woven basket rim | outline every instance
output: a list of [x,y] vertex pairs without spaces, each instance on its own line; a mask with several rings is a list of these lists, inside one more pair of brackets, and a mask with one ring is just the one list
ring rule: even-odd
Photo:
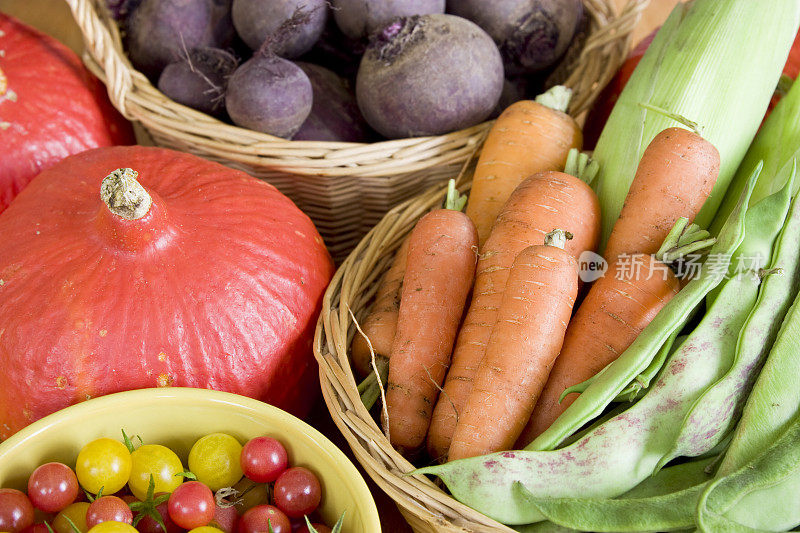
[[[386,140],[370,143],[307,141],[292,141],[228,124],[170,100],[153,86],[145,76],[133,68],[123,51],[120,31],[101,0],[66,0],[83,35],[86,47],[84,61],[89,69],[106,83],[112,104],[127,118],[141,122],[154,138],[167,138],[174,143],[241,164],[308,175],[377,177],[415,171],[463,161],[483,139],[494,121],[490,121],[443,135]],[[590,32],[571,73],[562,83],[575,90],[569,113],[576,116],[588,109],[601,90],[611,78],[627,52],[631,30],[648,0],[631,0],[617,16],[610,0],[583,0],[590,18]]]

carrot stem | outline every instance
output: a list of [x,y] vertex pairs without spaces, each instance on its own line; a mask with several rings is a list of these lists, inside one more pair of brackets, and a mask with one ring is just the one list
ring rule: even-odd
[[701,240],[706,239],[710,237],[710,233],[706,230],[702,230],[697,227],[693,230],[691,226],[679,239],[678,244],[679,247]]
[[599,172],[599,164],[588,156],[589,155],[574,148],[569,151],[565,166],[564,173],[574,176],[584,181],[587,185],[591,184]]
[[572,95],[572,91],[570,88],[560,85],[556,85],[544,93],[536,96],[534,100],[538,103],[554,110],[562,112],[566,112],[568,108]]
[[686,228],[689,221],[687,217],[680,217],[674,224],[657,253],[676,247],[678,244],[680,237]]
[[467,201],[467,196],[460,194],[455,185],[456,180],[451,178],[448,183],[447,195],[445,201],[445,209],[457,211],[462,211]]
[[682,124],[698,135],[701,135],[702,129],[698,123],[687,118],[679,114],[671,112],[661,107],[646,103],[640,102],[638,105],[643,108],[655,112]]
[[717,241],[706,230],[702,230],[695,224],[688,225],[688,219],[684,217],[680,217],[668,234],[655,256],[659,261],[669,264],[677,260],[690,254],[696,253],[712,246]]

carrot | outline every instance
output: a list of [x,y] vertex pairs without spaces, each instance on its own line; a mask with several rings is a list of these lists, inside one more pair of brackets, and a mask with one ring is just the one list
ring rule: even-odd
[[466,212],[476,225],[481,249],[489,236],[493,223],[512,192],[525,178],[537,172],[563,169],[570,148],[580,149],[582,142],[582,133],[576,122],[565,113],[571,92],[563,87],[557,86],[533,101],[527,100],[517,102],[506,108],[498,118],[487,136],[475,170]]
[[[389,270],[385,273],[375,294],[375,300],[369,315],[361,325],[363,335],[357,333],[352,342],[351,354],[353,366],[360,376],[365,376],[371,373],[372,352],[378,357],[389,358],[396,330],[403,277],[405,272],[409,238],[405,239],[397,251]],[[369,344],[364,336],[369,339]]]
[[615,223],[605,248],[604,256],[611,261],[622,254],[652,254],[656,252],[679,217],[687,217],[691,223],[710,194],[719,174],[720,158],[718,150],[709,142],[696,133],[682,128],[669,128],[660,132],[645,149],[630,187],[619,217]]
[[522,448],[550,426],[555,419],[574,401],[578,394],[569,394],[559,403],[560,396],[568,388],[593,376],[618,357],[636,338],[642,330],[680,289],[679,281],[668,266],[651,256],[643,256],[648,260],[637,259],[637,264],[612,263],[604,276],[595,281],[569,324],[561,351],[555,363],[527,424],[515,447]]
[[578,290],[578,265],[574,256],[564,250],[565,234],[562,230],[554,230],[545,237],[544,244],[526,248],[516,257],[510,271],[495,325],[492,330],[486,353],[478,368],[471,393],[455,430],[449,452],[449,461],[510,449],[523,429],[544,386],[553,363],[559,354]]
[[428,213],[419,220],[410,235],[406,267],[397,321],[397,328],[390,355],[388,382],[386,393],[386,409],[389,438],[392,445],[402,453],[413,454],[423,445],[430,421],[432,410],[449,365],[454,340],[474,278],[477,253],[477,233],[471,220],[458,210],[440,209]]
[[542,172],[529,177],[516,188],[499,215],[479,257],[471,304],[458,335],[451,365],[443,389],[435,408],[427,442],[429,454],[436,459],[445,460],[458,418],[470,395],[474,375],[484,355],[503,295],[510,269],[515,257],[526,247],[542,243],[545,233],[555,227],[570,228],[574,238],[566,244],[566,251],[577,258],[584,250],[594,250],[598,242],[600,214],[597,197],[588,185],[573,175],[557,172]]

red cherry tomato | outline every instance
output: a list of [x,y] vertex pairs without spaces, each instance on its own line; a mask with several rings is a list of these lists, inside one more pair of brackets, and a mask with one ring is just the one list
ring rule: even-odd
[[[166,527],[166,533],[180,533],[184,530],[173,522],[169,515],[168,508],[168,501],[165,501],[156,506],[156,510],[160,515],[163,522]],[[136,529],[141,533],[165,533],[161,526],[156,520],[151,517],[146,515],[137,524]],[[161,492],[155,494],[156,497],[168,493]]]
[[190,481],[182,484],[175,489],[170,496],[168,503],[168,512],[173,522],[183,528],[189,530],[207,525],[214,518],[215,506],[214,495],[206,485],[197,481]]
[[275,482],[273,494],[275,505],[290,517],[297,518],[311,514],[319,505],[321,498],[321,488],[318,478],[309,470],[302,467],[292,467],[283,472]]
[[235,506],[223,507],[215,505],[214,519],[208,524],[211,526],[221,530],[226,533],[235,533],[238,519],[238,513]]
[[0,531],[5,532],[16,533],[32,525],[34,521],[34,509],[32,504],[26,495],[21,491],[14,489],[5,488],[0,490]]
[[269,531],[268,524],[271,526],[274,533],[291,533],[291,524],[289,518],[281,510],[274,506],[270,505],[259,505],[248,510],[241,518],[239,522],[238,529],[238,533],[263,533]]
[[90,529],[101,523],[113,521],[128,524],[132,524],[133,518],[133,514],[127,503],[119,497],[109,495],[98,498],[92,502],[87,510],[86,519],[87,527]]
[[46,523],[37,523],[31,525],[24,529],[21,533],[49,533]]
[[67,465],[56,462],[50,462],[42,465],[35,469],[29,478],[27,488],[27,495],[34,507],[46,512],[58,512],[70,505],[78,497],[79,487],[76,475]]
[[254,438],[247,442],[241,452],[240,460],[242,471],[246,477],[256,482],[263,483],[275,481],[288,466],[288,455],[285,448],[279,441],[270,437],[263,436]]

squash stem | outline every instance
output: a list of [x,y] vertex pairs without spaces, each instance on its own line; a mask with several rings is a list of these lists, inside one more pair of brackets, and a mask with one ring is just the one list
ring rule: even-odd
[[128,168],[120,168],[113,171],[103,179],[101,185],[100,196],[110,211],[116,215],[128,220],[134,220],[142,218],[148,213],[152,203],[152,197],[137,180],[138,172]]

